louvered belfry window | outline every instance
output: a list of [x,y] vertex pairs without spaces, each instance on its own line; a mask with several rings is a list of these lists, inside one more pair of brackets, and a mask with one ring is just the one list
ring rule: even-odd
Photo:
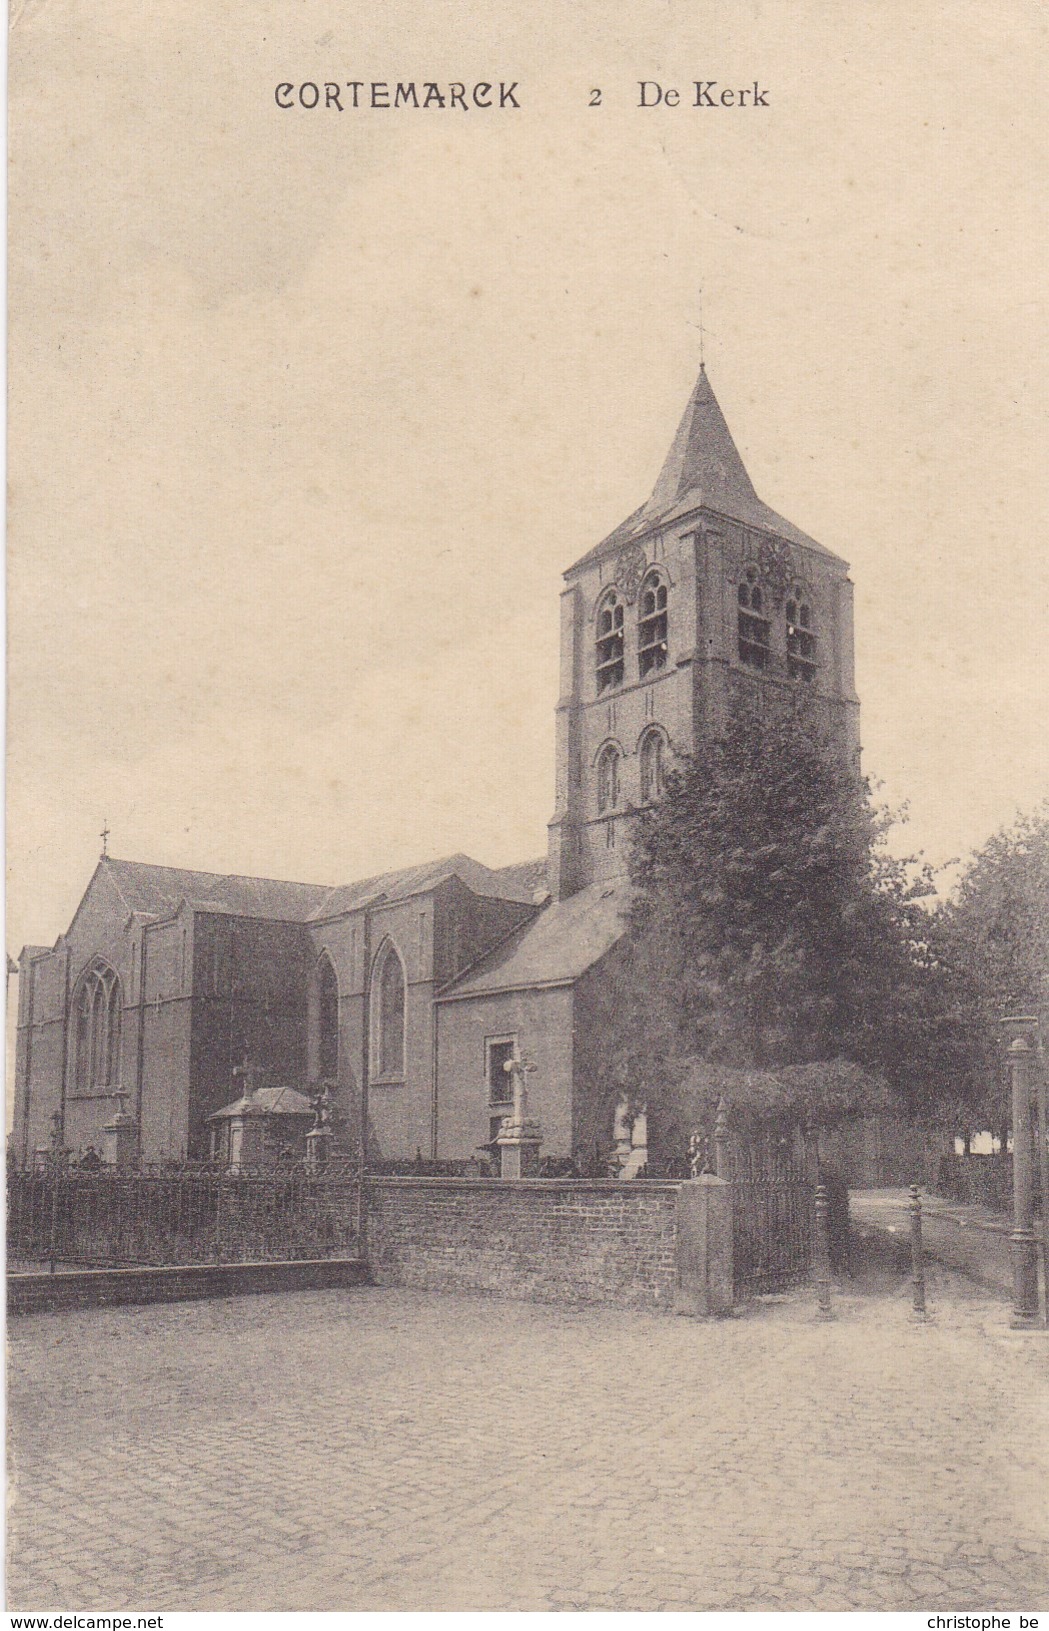
[[597,689],[600,693],[622,684],[624,676],[624,605],[617,592],[611,591],[598,610],[596,652]]
[[640,678],[665,667],[667,662],[668,638],[667,585],[661,574],[657,572],[649,575],[642,587],[639,606],[638,641],[638,660]]
[[790,677],[811,684],[816,677],[816,638],[812,610],[802,586],[795,586],[791,596],[787,601],[785,610],[787,663]]
[[740,661],[758,670],[764,670],[769,666],[770,652],[770,621],[765,612],[763,592],[756,567],[748,567],[738,587],[738,653]]

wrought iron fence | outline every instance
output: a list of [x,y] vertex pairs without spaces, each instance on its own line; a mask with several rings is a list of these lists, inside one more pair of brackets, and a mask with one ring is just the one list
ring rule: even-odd
[[815,1187],[803,1164],[788,1154],[766,1149],[733,1149],[725,1175],[732,1185],[734,1287],[738,1297],[784,1291],[809,1279],[813,1259]]
[[7,1187],[7,1249],[9,1270],[65,1266],[162,1266],[356,1256],[358,1251],[360,1176],[356,1169],[228,1172],[205,1168],[161,1168],[119,1172],[46,1171],[9,1173]]

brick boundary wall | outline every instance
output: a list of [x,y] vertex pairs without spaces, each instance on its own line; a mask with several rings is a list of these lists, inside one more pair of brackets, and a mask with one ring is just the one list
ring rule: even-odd
[[545,1302],[611,1304],[619,1307],[704,1315],[728,1312],[733,1300],[731,1189],[713,1176],[683,1182],[374,1177],[368,1180],[367,1237],[362,1260],[347,1259],[35,1272],[7,1276],[8,1314],[376,1283],[440,1291],[470,1291]]
[[546,1302],[594,1302],[666,1312],[721,1313],[732,1301],[731,1218],[728,1186],[709,1178],[688,1182],[537,1179],[533,1180],[387,1177],[368,1179],[366,1257],[375,1283],[442,1291],[472,1291]]
[[354,1259],[332,1259],[230,1264],[59,1271],[54,1274],[39,1272],[13,1274],[7,1276],[7,1313],[13,1315],[140,1303],[152,1303],[292,1290],[340,1288],[370,1283],[366,1264]]

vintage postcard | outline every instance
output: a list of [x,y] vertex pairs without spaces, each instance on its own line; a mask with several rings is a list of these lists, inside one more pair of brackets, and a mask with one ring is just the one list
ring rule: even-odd
[[908,1611],[929,1625],[1034,1627],[1049,1602],[1045,1035],[1049,1029],[1049,570],[1040,532],[1047,494],[1045,15],[1031,0],[845,3],[425,4],[15,0],[10,21],[8,672],[7,1608],[156,1628],[185,1611]]

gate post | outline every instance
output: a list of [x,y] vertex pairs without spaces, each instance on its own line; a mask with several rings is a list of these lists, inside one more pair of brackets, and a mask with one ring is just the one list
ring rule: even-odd
[[821,1183],[816,1187],[815,1204],[815,1275],[817,1291],[817,1317],[823,1321],[835,1318],[831,1304],[831,1282],[828,1215],[829,1204],[826,1186]]
[[703,1316],[721,1315],[731,1311],[734,1297],[732,1196],[731,1185],[713,1175],[703,1174],[680,1184],[677,1192],[676,1236],[675,1312]]

